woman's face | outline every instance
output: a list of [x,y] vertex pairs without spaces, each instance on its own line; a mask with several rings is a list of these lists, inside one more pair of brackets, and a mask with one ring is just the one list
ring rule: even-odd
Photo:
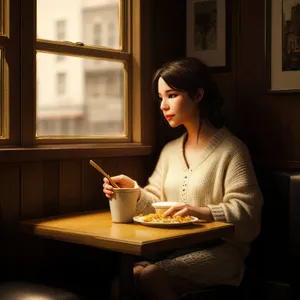
[[160,77],[158,81],[158,95],[161,100],[160,108],[162,111],[167,121],[169,122],[170,126],[174,128],[178,126],[183,125],[186,127],[191,123],[197,122],[198,114],[197,102],[192,100],[188,95],[187,92],[181,92],[174,90],[168,86],[166,82]]

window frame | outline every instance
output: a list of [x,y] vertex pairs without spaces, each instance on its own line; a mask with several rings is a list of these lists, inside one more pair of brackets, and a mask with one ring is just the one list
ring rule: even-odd
[[[20,140],[20,93],[20,78],[19,74],[20,62],[20,4],[19,0],[2,0],[3,8],[4,25],[3,32],[0,36],[0,47],[3,52],[3,64],[2,68],[3,76],[3,80],[1,83],[2,88],[1,91],[2,94],[1,120],[3,128],[3,132],[2,137],[0,134],[0,147],[7,145],[16,145]],[[11,7],[13,7],[13,14]]]
[[[128,71],[128,83],[131,87],[128,92],[128,116],[130,133],[126,139],[107,138],[103,139],[82,138],[78,139],[68,138],[35,139],[36,123],[36,49],[43,51],[50,49],[63,55],[66,49],[76,55],[85,56],[81,45],[72,45],[62,42],[53,42],[46,40],[36,40],[36,23],[28,20],[36,20],[36,0],[9,0],[14,9],[10,16],[11,30],[17,31],[14,41],[10,43],[13,48],[10,63],[16,70],[11,72],[9,89],[10,95],[9,112],[10,120],[10,139],[4,141],[5,147],[0,147],[0,161],[5,160],[13,161],[49,159],[89,157],[110,156],[145,155],[152,153],[154,137],[153,104],[151,93],[151,78],[153,71],[152,57],[150,54],[152,33],[150,24],[152,7],[151,1],[135,0],[123,1],[127,3],[121,13],[131,20],[130,24],[121,28],[122,35],[126,36],[128,31],[129,40],[122,53],[113,50],[97,49],[91,46],[85,47],[86,51],[94,57],[101,56],[111,59],[117,58],[131,61],[131,65],[127,65]],[[20,89],[16,89],[16,85],[11,83],[12,79],[16,80],[20,77],[19,84]],[[19,55],[19,61],[11,61]],[[145,90],[150,92],[142,95]]]
[[[131,13],[131,5],[136,5],[135,0],[121,0],[120,11],[121,18],[127,20],[120,29],[121,43],[121,50],[108,49],[86,45],[82,46],[80,41],[73,42],[65,41],[54,41],[42,39],[37,39],[37,26],[36,22],[37,18],[37,0],[31,0],[25,4],[21,0],[21,11],[25,19],[21,26],[21,46],[23,43],[23,39],[26,44],[30,43],[36,52],[47,53],[73,55],[77,57],[101,58],[115,60],[123,62],[128,76],[124,79],[128,81],[128,86],[131,86],[130,79],[132,75],[132,68],[130,68],[132,61],[131,47],[130,43],[131,39],[131,20],[133,16]],[[25,139],[22,142],[23,145],[38,145],[67,144],[74,143],[78,144],[97,143],[109,143],[113,142],[120,143],[133,142],[132,135],[133,128],[131,119],[132,101],[130,100],[128,91],[125,92],[124,112],[129,112],[124,117],[125,128],[127,129],[125,136],[96,138],[87,136],[77,137],[54,136],[48,137],[36,137],[36,122],[35,118],[36,114],[36,56],[32,56],[32,50],[24,45],[24,50],[28,51],[25,56],[27,61],[21,61],[21,68],[26,69],[27,76],[31,79],[32,83],[31,88],[31,92],[26,95],[29,89],[25,88],[25,94],[21,86],[22,96],[26,97],[25,106],[31,98],[31,114],[29,118],[29,111],[21,109],[21,113],[26,111],[25,117],[21,118],[25,120],[27,127],[25,132],[21,132],[21,137]],[[125,37],[130,38],[124,41]],[[31,66],[28,64],[31,59]],[[26,18],[31,14],[31,17]],[[25,102],[21,101],[22,105]],[[29,131],[29,124],[31,126]]]

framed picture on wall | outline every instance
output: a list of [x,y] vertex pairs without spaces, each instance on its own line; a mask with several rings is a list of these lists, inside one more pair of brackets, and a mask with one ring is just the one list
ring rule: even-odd
[[231,15],[230,0],[186,0],[187,23],[186,24],[186,55],[199,58],[205,63],[216,71],[230,71],[231,25]]
[[268,91],[275,93],[287,93],[300,92],[300,0],[266,0],[266,41],[267,75]]

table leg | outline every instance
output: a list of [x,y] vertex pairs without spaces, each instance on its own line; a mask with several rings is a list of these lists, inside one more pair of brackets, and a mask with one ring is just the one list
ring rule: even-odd
[[120,285],[119,290],[120,300],[132,300],[133,296],[133,285],[134,281],[133,272],[134,261],[132,255],[128,254],[121,253],[120,262]]

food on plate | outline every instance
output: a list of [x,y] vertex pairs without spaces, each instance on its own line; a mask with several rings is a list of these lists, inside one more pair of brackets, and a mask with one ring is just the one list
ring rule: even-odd
[[169,216],[163,217],[163,214],[157,213],[151,213],[153,214],[144,215],[142,214],[138,216],[143,218],[143,222],[162,223],[179,223],[192,222],[193,220],[191,216]]

